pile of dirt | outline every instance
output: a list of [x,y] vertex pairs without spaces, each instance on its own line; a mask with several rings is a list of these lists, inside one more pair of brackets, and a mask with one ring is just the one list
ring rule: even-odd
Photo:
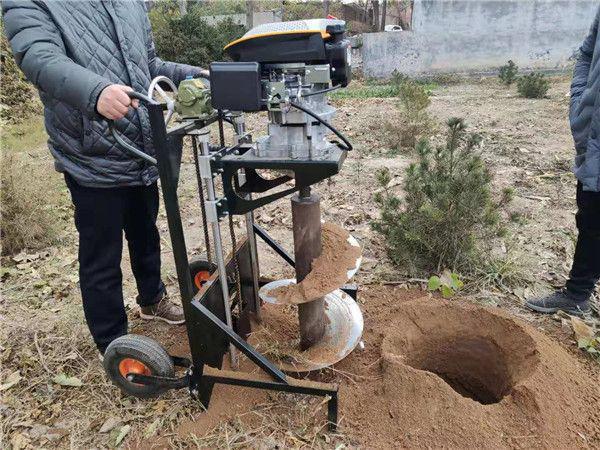
[[261,311],[261,318],[260,323],[256,321],[252,321],[252,332],[249,337],[249,342],[268,358],[276,362],[289,362],[299,356],[300,350],[299,346],[300,340],[297,308],[291,305],[264,305]]
[[[360,297],[365,320],[364,350],[357,349],[333,368],[311,373],[310,379],[338,383],[340,387],[339,434],[329,438],[335,443],[372,448],[529,448],[533,447],[552,448],[600,447],[600,368],[596,365],[587,366],[558,342],[501,310],[485,308],[455,299],[449,301],[433,298],[419,290],[371,286]],[[236,419],[248,427],[255,426],[247,421],[268,393],[262,391],[218,385],[209,411],[182,425],[176,432],[182,436],[192,433],[201,436],[210,432],[210,427]],[[264,308],[272,340],[289,344],[298,340],[293,306]],[[280,406],[294,410],[302,396],[292,396]],[[325,412],[313,412],[311,416],[318,426],[324,426]],[[305,418],[297,422],[289,418],[289,427],[306,427]],[[246,371],[256,366],[242,364]],[[276,351],[269,355],[274,361]]]
[[[334,339],[330,338],[333,334],[331,329],[327,330],[323,339],[306,350],[301,350],[297,307],[293,305],[273,305],[267,304],[262,309],[260,323],[254,322],[252,326],[252,332],[248,340],[259,351],[281,368],[293,372],[306,372],[312,370],[316,367],[323,367],[323,362],[337,361],[343,351],[343,343],[350,341],[351,329],[340,324],[335,327],[335,331],[341,333]],[[330,323],[329,313],[331,308],[326,298],[325,303],[325,323]]]
[[364,379],[342,390],[342,407],[352,435],[374,447],[448,447],[452,448],[545,447],[561,448],[600,444],[600,378],[588,370],[572,355],[555,342],[531,327],[497,310],[491,310],[470,304],[424,297],[401,303],[401,298],[393,296],[384,322],[372,322],[371,333],[377,326],[380,345],[378,363],[367,371],[370,376],[359,370],[372,364],[374,348],[368,356],[354,353],[363,363],[347,359],[338,366]]
[[349,240],[350,234],[339,226],[329,222],[322,224],[322,248],[321,255],[312,262],[311,271],[300,283],[281,287],[273,290],[271,295],[277,299],[279,303],[288,304],[298,304],[316,300],[337,289],[348,281],[348,271],[356,267],[357,260],[361,255],[361,248],[350,244]]

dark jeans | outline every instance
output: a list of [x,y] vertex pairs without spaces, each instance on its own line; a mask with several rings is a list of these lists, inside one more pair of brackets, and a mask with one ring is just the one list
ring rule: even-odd
[[600,192],[593,192],[583,191],[581,183],[577,185],[577,201],[578,211],[576,215],[576,222],[579,233],[573,263],[569,279],[566,284],[567,291],[575,301],[584,301],[589,299],[600,276]]
[[92,188],[79,185],[68,173],[65,177],[75,209],[75,224],[79,234],[79,273],[84,312],[89,329],[99,349],[102,353],[111,341],[127,333],[127,318],[123,300],[121,262],[123,246],[123,230],[128,242],[132,270],[136,281],[139,294],[137,301],[142,306],[151,305],[159,301],[165,290],[160,274],[160,239],[156,223],[159,201],[157,184],[145,186],[110,188]]

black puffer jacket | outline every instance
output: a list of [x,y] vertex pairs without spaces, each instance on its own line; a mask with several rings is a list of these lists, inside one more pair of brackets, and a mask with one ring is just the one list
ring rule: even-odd
[[[45,123],[49,138],[49,147],[55,159],[57,170],[69,172],[81,185],[100,187],[147,185],[155,182],[158,177],[156,168],[133,158],[117,146],[107,130],[107,122],[98,115],[95,108],[98,96],[106,86],[116,83],[131,86],[135,91],[146,92],[152,78],[162,74],[169,77],[177,84],[188,75],[197,75],[201,69],[190,66],[165,62],[156,56],[151,30],[144,3],[140,1],[94,0],[66,1],[2,0],[5,29],[17,63],[31,82],[38,87],[45,110]],[[136,110],[131,109],[125,118],[117,122],[117,130],[145,152],[153,155],[148,116],[144,106]]]

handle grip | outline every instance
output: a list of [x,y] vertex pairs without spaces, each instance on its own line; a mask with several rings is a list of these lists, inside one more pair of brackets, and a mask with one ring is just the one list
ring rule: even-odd
[[[112,119],[107,119],[109,131],[115,140],[122,148],[138,158],[142,159],[154,165],[157,165],[157,160],[125,141],[116,130]],[[136,99],[149,104],[158,104],[156,101],[141,93],[134,91],[130,91],[126,94],[132,99]]]
[[146,103],[153,104],[159,104],[156,101],[144,94],[134,91],[128,91],[127,94],[131,99],[137,99]]

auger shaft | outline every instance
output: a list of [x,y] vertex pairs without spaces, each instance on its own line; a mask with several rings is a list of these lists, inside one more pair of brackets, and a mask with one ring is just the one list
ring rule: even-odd
[[[315,194],[311,194],[309,187],[295,195],[291,198],[294,244],[295,266],[297,282],[301,282],[311,270],[312,261],[320,255],[322,247],[321,232],[320,197]],[[324,298],[312,302],[300,304],[298,308],[300,335],[300,350],[305,350],[321,340],[325,332],[326,327],[325,319]]]

